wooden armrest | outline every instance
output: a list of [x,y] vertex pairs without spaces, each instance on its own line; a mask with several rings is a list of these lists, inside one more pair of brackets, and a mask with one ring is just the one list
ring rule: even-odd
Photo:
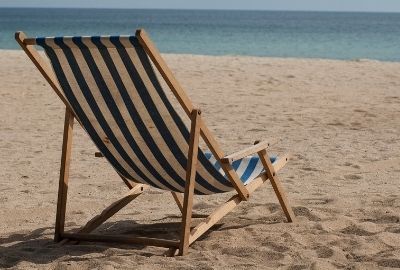
[[104,155],[100,152],[95,152],[95,157],[104,157]]
[[258,142],[257,140],[254,145],[245,149],[229,155],[221,159],[221,162],[224,163],[230,163],[234,161],[238,160],[266,149],[270,146],[270,142],[266,141]]

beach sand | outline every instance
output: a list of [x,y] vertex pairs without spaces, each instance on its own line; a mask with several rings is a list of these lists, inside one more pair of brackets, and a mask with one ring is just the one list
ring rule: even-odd
[[[278,143],[272,147],[271,153],[292,152],[293,158],[279,174],[298,219],[296,223],[287,224],[270,184],[266,184],[256,192],[249,202],[243,203],[221,221],[214,230],[193,245],[188,256],[171,258],[162,256],[163,248],[92,243],[59,246],[52,241],[55,216],[64,110],[61,102],[22,51],[0,51],[0,268],[37,269],[195,269],[375,269],[400,267],[400,64],[367,60],[341,61],[336,60],[267,58],[223,56],[164,55],[167,61],[194,102],[202,109],[204,119],[219,140],[225,152],[230,153],[251,145],[255,139],[278,139]],[[81,128],[75,125],[66,228],[76,229],[126,192],[127,188],[104,159],[94,157],[95,147]],[[138,231],[150,231],[175,237],[180,215],[170,193],[151,189],[102,226],[99,231],[113,233],[128,233]],[[232,194],[195,198],[195,207],[199,213],[208,213]],[[163,222],[170,232],[166,232],[154,222]]]

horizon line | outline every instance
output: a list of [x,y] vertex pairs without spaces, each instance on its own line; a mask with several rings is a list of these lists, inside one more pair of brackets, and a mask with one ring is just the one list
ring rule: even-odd
[[346,13],[400,13],[400,11],[380,11],[358,10],[308,10],[272,9],[236,9],[214,8],[144,8],[122,7],[57,7],[51,6],[47,7],[23,6],[0,6],[0,9],[44,9],[87,9],[110,10],[165,10],[188,11],[194,11],[192,10],[201,11],[260,11],[283,12],[334,12],[341,13],[339,12]]

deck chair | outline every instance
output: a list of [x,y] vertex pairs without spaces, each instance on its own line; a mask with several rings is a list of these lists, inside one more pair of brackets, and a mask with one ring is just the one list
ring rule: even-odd
[[[15,36],[17,41],[66,106],[55,230],[55,241],[99,241],[158,246],[169,248],[171,254],[185,255],[188,251],[189,246],[232,210],[242,201],[247,201],[252,193],[265,182],[270,181],[289,223],[294,221],[295,217],[276,174],[288,161],[288,154],[278,158],[270,158],[266,150],[270,144],[266,141],[256,142],[253,146],[230,155],[225,155],[202,118],[201,110],[195,107],[166,64],[158,51],[144,30],[137,30],[135,36],[52,37],[38,38],[27,38],[23,32],[17,32]],[[122,198],[112,204],[75,233],[64,231],[68,183],[74,119],[82,126],[99,150],[95,155],[105,157],[130,190]],[[90,233],[142,193],[149,186],[171,192],[182,213],[182,219],[179,239],[160,239],[156,238]],[[225,203],[219,207],[196,226],[191,228],[192,218],[198,217],[192,211],[194,195],[205,195],[228,192],[233,190],[235,194]],[[186,126],[183,120],[172,105],[157,76],[156,69],[168,86],[190,120],[190,130]],[[51,62],[45,61],[36,49],[35,45],[42,47]],[[209,153],[199,148],[200,137],[204,140],[209,149]]]

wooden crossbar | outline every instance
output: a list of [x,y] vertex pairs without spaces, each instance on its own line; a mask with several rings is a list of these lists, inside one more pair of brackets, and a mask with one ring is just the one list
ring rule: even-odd
[[128,236],[116,235],[99,234],[77,233],[63,233],[60,235],[64,238],[75,241],[101,242],[117,243],[134,244],[146,245],[164,247],[170,248],[173,247],[179,247],[179,241],[175,240],[171,240],[155,238],[143,237]]
[[263,141],[252,146],[235,153],[229,155],[221,159],[221,162],[224,163],[230,163],[234,161],[238,160],[256,153],[269,147],[270,146],[270,142],[266,141]]

